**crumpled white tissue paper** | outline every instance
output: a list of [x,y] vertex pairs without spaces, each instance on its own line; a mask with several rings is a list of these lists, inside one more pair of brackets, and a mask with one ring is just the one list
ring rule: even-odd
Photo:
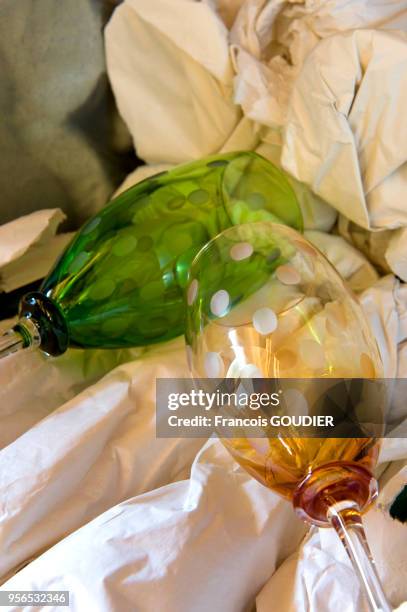
[[297,178],[310,185],[315,191],[352,221],[368,229],[392,229],[407,225],[407,213],[401,195],[407,184],[407,121],[403,111],[407,103],[407,76],[404,68],[407,60],[407,33],[366,30],[361,30],[333,36],[319,43],[307,58],[293,88],[284,135],[282,165]]
[[[219,3],[219,13],[215,10],[212,2],[191,2],[187,0],[126,0],[115,12],[105,31],[108,69],[118,107],[133,137],[137,153],[155,168],[160,165],[186,162],[215,152],[251,149],[256,150],[275,163],[279,164],[281,140],[277,132],[272,136],[263,134],[263,127],[243,113],[235,94],[236,82],[235,67],[228,28],[238,3]],[[329,230],[335,221],[336,213],[316,195],[297,184],[293,177],[293,186],[299,194],[300,203],[304,210],[305,225],[310,228]],[[149,109],[147,113],[140,113],[140,108]]]
[[[199,440],[155,439],[155,377],[186,376],[187,370],[183,341],[177,340],[146,352],[143,357],[117,368],[93,385],[89,375],[86,389],[82,377],[91,363],[91,355],[77,357],[76,367],[67,368],[59,359],[51,361],[53,368],[47,369],[46,358],[36,356],[46,364],[37,366],[30,387],[18,375],[19,355],[12,355],[3,363],[15,365],[13,385],[2,384],[2,409],[9,413],[3,419],[8,444],[0,450],[0,544],[2,552],[0,563],[0,576],[5,576],[28,558],[36,554],[109,507],[141,491],[146,491],[186,474],[196,452],[203,443]],[[33,421],[26,432],[22,432],[21,409],[33,407]],[[22,384],[32,392],[35,383],[38,389],[34,396],[18,394],[15,402],[14,384]],[[56,408],[56,398],[47,398],[49,392],[56,394],[60,402],[65,394],[73,398],[48,414],[50,408]],[[94,353],[94,370],[100,376],[103,366]],[[41,383],[47,372],[52,382],[51,388]],[[115,352],[111,351],[110,368],[114,366]],[[15,411],[8,410],[9,400],[16,405]],[[16,427],[19,435],[14,437]]]
[[[247,609],[276,567],[296,549],[305,527],[286,503],[247,476],[215,441],[195,457],[205,440],[155,439],[154,381],[157,376],[184,376],[188,374],[182,339],[149,350],[137,360],[120,366],[37,423],[1,450],[0,511],[2,556],[0,566],[4,589],[66,589],[72,592],[72,609],[82,611],[92,600],[97,611],[121,610],[133,601],[138,610],[164,609],[188,612],[207,608],[230,611]],[[362,294],[362,302],[379,342],[389,376],[395,374],[398,346],[404,342],[407,301],[399,282],[389,275]],[[313,543],[311,559],[318,553],[321,562],[307,562],[309,546],[306,542],[302,554],[307,571],[300,565],[301,590],[291,574],[281,584],[279,571],[270,596],[268,584],[260,595],[258,606],[284,600],[289,589],[298,600],[296,610],[303,610],[302,592],[313,584],[315,601],[320,601],[331,582],[320,582],[326,574],[324,561],[331,558],[331,568],[344,561],[331,538],[320,553],[320,535]],[[382,462],[407,457],[406,440],[387,440],[382,451]],[[348,584],[349,572],[346,568],[330,572],[336,585],[331,610]],[[398,574],[392,578],[393,601],[396,605],[404,599],[403,582]],[[400,526],[378,514],[381,532],[389,534]],[[400,545],[397,561],[405,559],[403,542],[397,535]],[[383,557],[383,575],[388,576],[386,561],[389,553],[387,548]],[[13,355],[3,363],[16,363],[19,356]],[[357,596],[349,610],[359,610]],[[32,559],[30,563],[13,577],[14,572]],[[53,360],[54,369],[62,362]]]
[[76,610],[94,609],[100,612],[112,610],[163,610],[182,612],[227,611],[246,610],[267,578],[277,565],[295,550],[305,531],[305,527],[295,516],[290,504],[258,483],[236,465],[219,441],[212,440],[197,456],[192,467],[190,479],[176,482],[131,499],[109,510],[58,544],[3,585],[3,589],[58,589],[71,591],[72,608]]

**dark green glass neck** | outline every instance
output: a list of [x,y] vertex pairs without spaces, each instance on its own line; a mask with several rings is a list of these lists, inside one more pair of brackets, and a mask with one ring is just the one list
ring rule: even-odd
[[58,356],[65,352],[68,347],[69,341],[68,327],[62,313],[56,304],[42,293],[36,292],[25,294],[20,303],[19,312],[20,319],[12,330],[21,336],[22,342],[21,348],[27,348],[36,346],[46,353],[53,356]]

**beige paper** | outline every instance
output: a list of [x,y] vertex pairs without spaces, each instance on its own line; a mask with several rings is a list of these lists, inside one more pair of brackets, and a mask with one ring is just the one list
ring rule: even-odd
[[72,234],[55,235],[58,227],[65,217],[61,210],[57,209],[37,211],[8,223],[0,226],[0,291],[8,292],[42,278],[47,274],[51,266],[72,238]]

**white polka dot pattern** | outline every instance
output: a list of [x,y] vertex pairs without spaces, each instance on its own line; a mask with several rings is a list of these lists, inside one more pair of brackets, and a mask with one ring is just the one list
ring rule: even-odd
[[267,335],[273,332],[277,327],[278,322],[277,317],[273,310],[267,307],[264,307],[259,309],[254,313],[253,318],[253,325],[257,332],[263,335]]
[[236,244],[231,247],[230,251],[230,255],[232,259],[236,261],[240,261],[248,258],[252,255],[253,251],[253,247],[250,243],[246,242],[242,242]]
[[215,352],[209,352],[205,354],[204,362],[204,366],[206,374],[210,378],[217,378],[223,376],[224,365],[223,361],[219,354]]
[[187,294],[187,301],[189,306],[191,306],[194,302],[197,296],[199,285],[198,281],[195,279],[193,279],[189,286]]
[[298,284],[301,280],[300,274],[292,265],[288,264],[283,264],[277,268],[276,273],[278,280],[282,283],[286,285],[291,285]]
[[314,340],[310,339],[306,339],[301,341],[299,349],[301,358],[304,363],[309,367],[315,369],[320,369],[324,367],[325,363],[325,357],[323,347],[319,343]]
[[219,290],[212,296],[210,304],[210,309],[212,313],[216,316],[220,317],[224,316],[227,312],[229,306],[230,298],[228,292],[224,290]]

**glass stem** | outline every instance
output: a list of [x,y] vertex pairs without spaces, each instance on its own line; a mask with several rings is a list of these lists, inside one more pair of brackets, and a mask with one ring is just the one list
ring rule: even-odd
[[335,529],[343,544],[351,561],[353,568],[358,576],[366,597],[371,612],[391,612],[392,608],[387,601],[367,542],[358,505],[352,501],[341,501],[331,505],[328,511],[328,517],[331,524]]
[[13,330],[10,330],[0,337],[0,359],[8,355],[24,348],[24,342],[23,338],[21,334]]
[[9,355],[15,352],[31,348],[36,348],[40,345],[41,341],[39,330],[36,324],[29,319],[21,318],[13,328],[9,330],[0,337],[0,359]]

